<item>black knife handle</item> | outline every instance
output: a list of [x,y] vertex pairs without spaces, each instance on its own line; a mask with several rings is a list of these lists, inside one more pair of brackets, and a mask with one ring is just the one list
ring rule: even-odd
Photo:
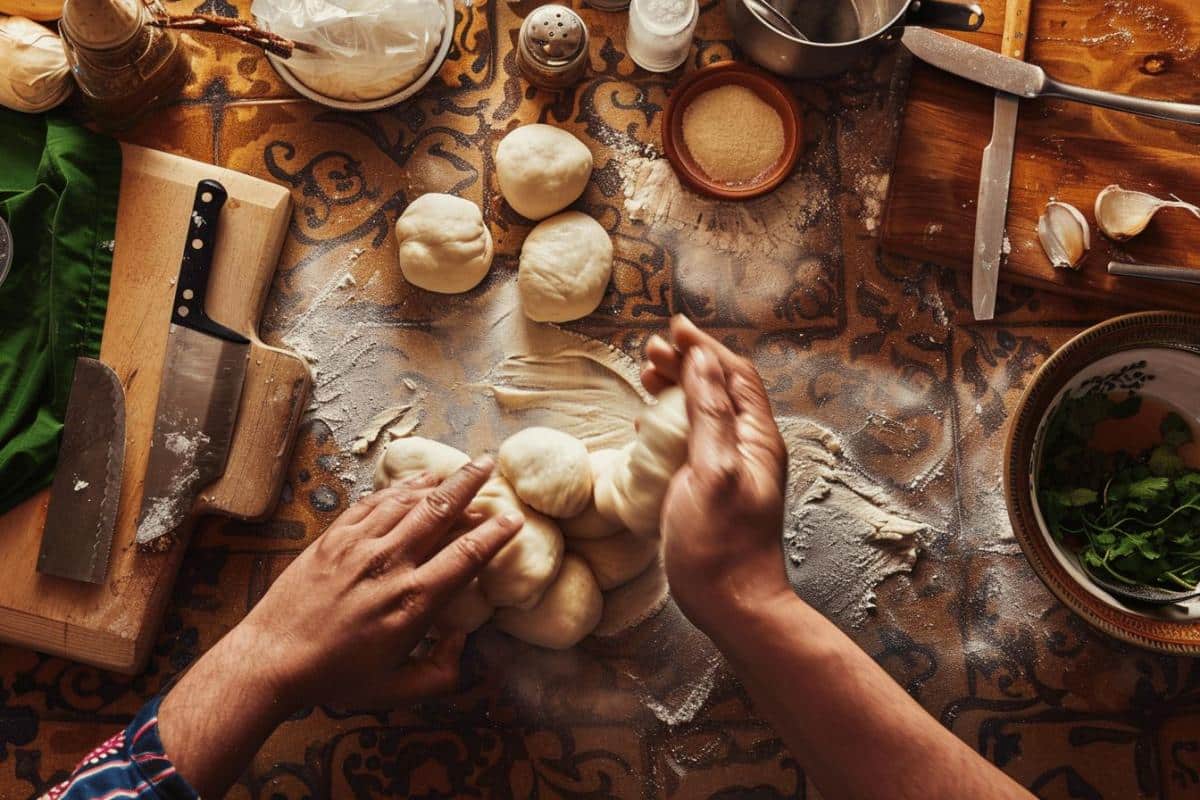
[[206,179],[198,182],[183,251],[171,319],[173,324],[201,332],[232,342],[247,343],[248,338],[214,321],[206,314],[205,301],[212,265],[220,212],[228,196],[224,187],[216,180]]

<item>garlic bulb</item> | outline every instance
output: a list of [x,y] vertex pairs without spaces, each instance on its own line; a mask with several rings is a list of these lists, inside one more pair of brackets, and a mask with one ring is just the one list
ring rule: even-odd
[[1056,201],[1049,201],[1039,220],[1037,229],[1040,242],[1047,256],[1055,268],[1076,269],[1090,246],[1090,228],[1086,219],[1078,209],[1067,203]]
[[70,93],[74,85],[61,39],[51,30],[25,17],[0,17],[0,104],[14,110],[30,113],[43,112],[63,102]]
[[1178,200],[1163,200],[1143,192],[1125,189],[1115,184],[1107,187],[1098,194],[1095,204],[1095,215],[1098,226],[1104,235],[1116,241],[1124,241],[1143,232],[1156,213],[1164,208],[1173,207],[1186,209],[1200,218],[1200,207]]

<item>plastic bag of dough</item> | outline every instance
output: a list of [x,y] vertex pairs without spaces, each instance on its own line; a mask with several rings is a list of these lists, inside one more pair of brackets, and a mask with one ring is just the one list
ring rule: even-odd
[[310,88],[322,95],[346,101],[368,101],[391,95],[408,86],[424,72],[440,45],[447,24],[442,0],[253,0],[251,11],[257,19],[274,33],[315,46],[319,52],[309,53],[298,50],[286,62],[288,70]]
[[74,85],[61,39],[55,32],[24,17],[0,17],[0,105],[25,113],[39,113],[59,105],[68,97]]

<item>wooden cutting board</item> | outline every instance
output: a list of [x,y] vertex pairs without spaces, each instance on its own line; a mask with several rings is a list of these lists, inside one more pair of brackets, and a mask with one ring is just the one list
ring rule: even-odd
[[[1055,100],[1022,102],[1007,225],[1012,250],[1001,270],[1001,280],[1134,306],[1195,310],[1200,307],[1200,288],[1107,276],[1107,261],[1117,258],[1200,268],[1200,220],[1181,210],[1164,211],[1144,234],[1118,246],[1104,238],[1094,224],[1093,204],[1098,191],[1113,183],[1167,197],[1171,192],[1200,205],[1200,128],[1152,120]],[[991,133],[992,92],[920,63],[915,63],[882,230],[884,250],[969,271],[971,264],[980,163]],[[1140,0],[1133,4],[1108,0],[1033,0],[1028,60],[1044,68],[1050,76],[1089,87],[1179,101],[1200,102],[1200,4],[1189,0]],[[1092,249],[1078,274],[1051,268],[1036,237],[1037,218],[1052,197],[1076,205],[1092,223]],[[981,0],[987,21],[982,31],[961,38],[999,51],[1005,7],[1003,0]]]
[[186,532],[167,553],[141,553],[134,542],[173,298],[197,181],[213,177],[228,189],[229,198],[222,212],[207,303],[210,316],[251,338],[251,353],[226,472],[221,479],[202,492],[191,517],[211,513],[252,520],[270,514],[282,487],[289,454],[311,381],[307,365],[294,354],[265,345],[257,336],[257,327],[290,218],[290,195],[286,189],[248,175],[125,143],[111,286],[101,347],[101,360],[115,370],[125,390],[126,448],[123,483],[107,582],[96,586],[38,574],[36,564],[49,496],[44,491],[0,518],[0,563],[4,563],[4,580],[0,582],[0,639],[128,674],[142,669],[187,546]]

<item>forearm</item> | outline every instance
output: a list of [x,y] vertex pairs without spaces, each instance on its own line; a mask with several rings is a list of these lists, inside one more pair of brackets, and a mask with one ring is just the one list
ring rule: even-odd
[[181,775],[206,799],[222,798],[273,730],[296,709],[282,699],[273,678],[258,671],[261,661],[256,655],[252,632],[240,627],[235,629],[196,662],[162,701],[159,711],[159,730],[165,751]]
[[865,653],[830,622],[789,592],[767,606],[728,613],[710,633],[743,680],[759,712],[772,722],[825,798],[922,798],[1030,798],[1028,793],[933,719]]

